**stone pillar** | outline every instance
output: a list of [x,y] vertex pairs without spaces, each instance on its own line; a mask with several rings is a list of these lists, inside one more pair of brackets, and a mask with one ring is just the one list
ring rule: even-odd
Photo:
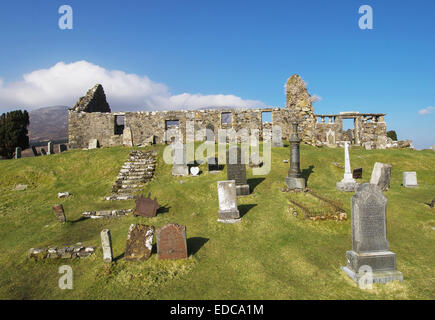
[[346,252],[347,260],[347,265],[341,269],[351,278],[358,283],[368,277],[375,283],[384,283],[395,280],[403,281],[403,277],[402,273],[396,270],[396,258],[394,253],[389,250],[389,245],[386,236],[386,208],[387,200],[378,187],[372,184],[364,183],[358,187],[355,194],[351,199],[352,237],[352,250]]
[[237,203],[236,184],[235,180],[230,180],[228,181],[218,181],[217,183],[219,206],[219,215],[218,222],[227,223],[231,223],[240,222],[241,220],[239,211],[237,207]]
[[338,190],[343,191],[350,192],[354,191],[357,186],[357,184],[353,177],[351,170],[349,154],[348,147],[349,146],[348,142],[344,142],[345,158],[345,169],[344,178],[339,182],[337,182],[336,187]]
[[21,154],[22,150],[21,147],[16,147],[15,152],[15,159],[17,159],[21,158]]
[[54,154],[54,150],[53,145],[51,141],[49,141],[47,146],[48,152],[49,155]]
[[290,168],[288,172],[288,177],[285,178],[285,182],[289,189],[305,189],[305,180],[302,176],[300,168],[300,139],[298,135],[298,124],[296,121],[292,123],[293,129],[293,133],[289,139],[290,145]]
[[113,261],[113,257],[112,246],[110,230],[109,229],[105,229],[101,231],[101,241],[102,245],[103,255],[104,262],[108,262],[108,263]]

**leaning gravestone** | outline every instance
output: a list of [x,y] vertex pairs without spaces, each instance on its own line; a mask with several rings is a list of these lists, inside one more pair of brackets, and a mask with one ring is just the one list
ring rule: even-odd
[[55,215],[58,220],[58,221],[62,222],[66,222],[66,217],[64,211],[63,206],[64,205],[60,204],[52,207],[52,209]]
[[386,236],[386,208],[387,200],[380,189],[375,185],[369,183],[365,183],[357,187],[356,192],[351,199],[352,235],[352,251],[347,251],[347,266],[341,268],[354,280],[357,284],[365,274],[362,270],[366,271],[371,270],[371,276],[374,283],[384,283],[395,280],[403,280],[403,274],[396,270],[396,258],[394,253],[389,250],[389,245]]
[[148,259],[151,255],[152,251],[152,244],[154,232],[154,227],[140,224],[131,224],[128,233],[126,247],[125,255],[125,259],[129,261],[140,261]]
[[218,181],[217,183],[219,206],[219,215],[218,222],[231,223],[240,222],[241,220],[239,211],[237,207],[237,202],[236,183],[234,179],[229,181]]
[[246,174],[246,167],[245,156],[240,147],[235,146],[231,146],[226,154],[227,172],[227,180],[235,180],[236,188],[237,195],[249,195],[250,191],[250,187],[247,183]]
[[113,258],[112,244],[110,231],[109,229],[105,229],[101,231],[101,238],[103,254],[103,258],[104,262],[112,262]]
[[136,208],[133,214],[136,218],[136,216],[149,217],[155,217],[158,209],[160,207],[155,197],[153,201],[150,197],[149,193],[147,198],[146,198],[142,195],[137,198],[136,203]]
[[418,185],[417,181],[417,177],[416,172],[403,172],[403,181],[402,183],[404,187],[410,188],[417,187]]
[[390,182],[392,166],[391,164],[382,163],[376,162],[372,171],[370,183],[373,184],[377,185],[382,191],[384,191],[388,190],[390,186]]
[[157,247],[158,258],[161,260],[171,259],[172,260],[179,259],[183,259],[187,258],[186,227],[181,225],[171,223],[164,226],[156,231]]
[[15,152],[15,159],[17,159],[21,158],[22,154],[22,150],[21,147],[16,147]]

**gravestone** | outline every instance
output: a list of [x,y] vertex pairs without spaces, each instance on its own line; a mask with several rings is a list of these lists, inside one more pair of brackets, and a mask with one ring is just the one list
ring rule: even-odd
[[16,147],[15,152],[15,159],[17,159],[21,158],[22,154],[21,155],[22,151],[22,148],[20,147]]
[[218,173],[222,171],[223,170],[223,166],[218,164],[218,158],[214,157],[209,157],[207,161],[208,163],[208,169],[209,173]]
[[31,148],[33,153],[35,157],[38,156],[38,153],[35,146],[32,146]]
[[122,137],[123,145],[126,146],[132,147],[133,145],[133,141],[132,132],[130,127],[125,127],[123,132]]
[[213,143],[214,145],[215,141],[214,126],[210,124],[206,126],[206,142],[209,143]]
[[284,145],[282,141],[282,130],[280,126],[272,126],[272,147],[283,147]]
[[293,128],[293,132],[289,139],[290,145],[290,167],[288,173],[288,177],[285,178],[285,182],[287,186],[290,190],[300,190],[305,189],[306,185],[306,180],[302,177],[302,173],[300,169],[300,142],[301,140],[298,135],[298,124],[295,120],[292,124]]
[[185,145],[181,142],[177,141],[172,144],[173,158],[172,175],[175,176],[188,176],[189,174],[189,169],[186,163],[186,149]]
[[181,225],[171,223],[162,227],[156,231],[157,247],[158,258],[161,260],[172,259],[170,260],[180,259],[184,259],[188,256],[187,252],[186,231],[186,227]]
[[199,175],[199,171],[200,171],[199,167],[195,166],[194,166],[190,168],[190,172],[192,176],[197,176]]
[[126,247],[125,255],[125,259],[129,261],[140,261],[148,259],[151,255],[152,251],[152,244],[154,232],[154,227],[140,224],[131,224],[128,233]]
[[227,173],[227,180],[235,180],[236,187],[236,191],[237,195],[249,195],[250,191],[250,187],[247,183],[246,174],[246,166],[245,155],[242,151],[240,147],[235,146],[231,146],[226,153]]
[[254,168],[260,167],[261,165],[261,161],[260,156],[257,152],[253,152],[252,154],[251,152],[249,163],[249,167]]
[[219,206],[219,215],[218,222],[231,223],[240,222],[241,220],[239,211],[237,207],[237,202],[236,183],[234,179],[229,181],[218,181],[217,183]]
[[410,188],[414,188],[418,186],[416,172],[403,172],[403,180],[402,185],[405,187]]
[[52,209],[55,215],[58,220],[58,221],[62,222],[66,222],[66,217],[64,211],[63,206],[64,205],[60,204],[52,207]]
[[40,149],[41,155],[45,156],[46,154],[47,156],[47,154],[44,148],[42,148]]
[[357,187],[356,193],[351,197],[352,241],[352,250],[346,252],[347,260],[347,265],[341,269],[346,272],[348,276],[358,283],[365,273],[360,270],[367,270],[367,265],[372,272],[373,283],[384,283],[395,280],[403,280],[403,274],[396,270],[396,258],[394,253],[389,250],[389,245],[386,236],[386,208],[387,200],[380,189],[375,185],[369,183],[365,183]]
[[349,144],[348,142],[344,142],[345,160],[345,167],[344,178],[339,182],[337,182],[336,186],[337,190],[349,192],[353,192],[357,186],[358,185],[354,179],[353,180],[353,176],[351,172],[350,160],[348,148]]
[[50,141],[49,140],[47,147],[48,152],[47,150],[48,155],[54,154],[54,152],[53,143]]
[[390,185],[390,181],[392,166],[391,164],[376,162],[372,171],[370,183],[373,184],[377,185],[382,191],[385,191],[389,189]]
[[91,139],[89,140],[88,149],[95,149],[99,147],[99,144],[97,139]]
[[353,170],[352,177],[355,179],[362,179],[362,170],[363,172],[362,168],[356,168]]
[[101,237],[102,248],[103,254],[103,258],[104,262],[112,262],[113,258],[112,244],[110,231],[109,229],[105,229],[103,230],[102,230],[100,235]]
[[136,216],[149,217],[155,217],[158,209],[160,207],[155,197],[153,201],[150,197],[149,193],[147,198],[141,195],[136,200],[136,206],[135,210],[133,214],[136,218]]

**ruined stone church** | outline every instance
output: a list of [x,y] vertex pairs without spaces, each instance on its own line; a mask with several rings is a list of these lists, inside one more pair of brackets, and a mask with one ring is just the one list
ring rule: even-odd
[[[194,110],[156,111],[126,112],[112,112],[108,103],[102,86],[97,84],[68,111],[68,132],[70,148],[86,148],[91,139],[97,139],[100,146],[136,145],[140,144],[163,143],[170,141],[167,132],[173,129],[178,131],[185,140],[186,134],[186,122],[194,123],[194,137],[196,141],[209,140],[205,128],[215,133],[214,141],[217,141],[217,129],[233,129],[237,132],[242,129],[257,130],[261,141],[264,129],[272,130],[272,127],[279,127],[283,139],[288,139],[292,132],[292,121],[297,120],[299,124],[299,135],[304,143],[319,146],[325,145],[330,146],[342,145],[344,141],[348,141],[352,144],[363,146],[368,149],[375,148],[384,148],[394,146],[394,142],[386,136],[386,129],[385,114],[377,113],[342,112],[338,114],[314,114],[313,98],[308,92],[305,83],[299,75],[292,75],[286,83],[286,108],[229,108]],[[343,119],[352,119],[354,124],[354,130],[343,130]],[[269,113],[272,121],[264,121],[264,113]]]

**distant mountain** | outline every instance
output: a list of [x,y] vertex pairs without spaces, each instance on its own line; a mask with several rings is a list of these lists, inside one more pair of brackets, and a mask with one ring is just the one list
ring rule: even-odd
[[29,134],[29,138],[32,144],[43,141],[66,141],[68,138],[68,106],[53,106],[51,107],[46,107],[37,109],[29,112],[30,123],[28,128]]

